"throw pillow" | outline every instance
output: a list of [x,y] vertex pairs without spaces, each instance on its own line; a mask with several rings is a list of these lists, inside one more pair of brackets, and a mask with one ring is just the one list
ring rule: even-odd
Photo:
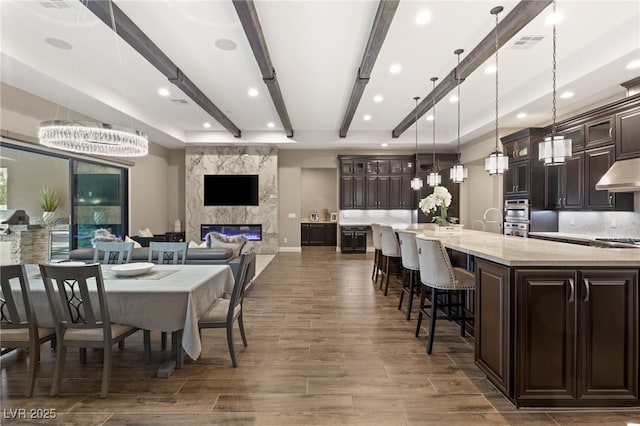
[[136,248],[140,248],[142,247],[140,243],[132,239],[128,236],[125,236],[124,242],[133,242],[133,247]]
[[228,237],[223,234],[216,232],[211,232],[206,235],[205,240],[207,244],[207,247],[214,248],[216,247],[221,248],[232,248],[234,255],[234,257],[239,255],[247,241],[246,236],[242,235],[232,236],[234,237]]
[[154,236],[153,234],[148,227],[147,228],[140,230],[139,228],[138,232],[138,236],[141,237],[146,237],[151,238]]

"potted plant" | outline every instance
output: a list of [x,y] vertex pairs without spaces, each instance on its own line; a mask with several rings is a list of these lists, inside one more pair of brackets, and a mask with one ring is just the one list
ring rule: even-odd
[[40,192],[39,197],[40,201],[40,205],[44,212],[43,215],[43,219],[45,223],[50,224],[54,220],[55,214],[55,210],[57,209],[59,200],[57,195],[55,189],[51,187],[43,186]]

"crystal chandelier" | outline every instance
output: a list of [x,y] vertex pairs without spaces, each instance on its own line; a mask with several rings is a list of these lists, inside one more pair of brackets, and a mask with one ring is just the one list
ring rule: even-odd
[[556,1],[553,1],[553,61],[552,66],[553,78],[552,101],[552,117],[553,121],[551,135],[547,136],[544,140],[538,144],[539,154],[539,160],[544,162],[545,166],[557,165],[564,164],[566,160],[572,156],[572,140],[566,139],[561,135],[556,135],[556,21],[555,17],[556,11]]
[[[438,172],[438,166],[436,162],[435,154],[436,136],[436,131],[435,122],[436,124],[435,115],[435,95],[433,98],[432,114],[433,118],[433,145],[432,158],[433,166],[432,172],[428,174],[427,178],[427,182],[429,186],[434,187],[440,185],[441,181],[441,176]],[[433,90],[435,90],[435,83],[438,79],[438,77],[432,77],[431,79],[433,86]]]
[[495,76],[495,107],[495,149],[489,156],[485,158],[485,170],[491,175],[502,175],[508,168],[508,157],[501,152],[498,146],[499,137],[498,116],[498,52],[499,48],[498,39],[498,14],[503,11],[503,6],[498,6],[491,9],[490,13],[495,15],[495,69],[496,67]]
[[[415,113],[415,123],[416,127],[415,131],[416,153],[416,162],[417,164],[418,152],[418,121],[417,110],[419,97],[414,97],[416,107],[414,111]],[[423,181],[417,175],[417,166],[416,168],[416,176],[410,181],[410,185],[412,189],[418,191],[423,187]]]
[[456,164],[450,168],[450,180],[455,183],[462,183],[468,176],[468,169],[463,166],[460,162],[461,153],[460,152],[460,82],[461,84],[459,71],[460,59],[460,55],[465,51],[462,49],[458,49],[453,52],[457,55],[458,66],[456,67],[457,89],[457,95],[458,99],[457,104],[457,114],[458,118],[457,123],[457,141],[458,147],[457,152],[458,156]]
[[103,123],[83,123],[75,121],[68,121],[54,120],[41,123],[38,136],[41,144],[49,147],[78,153],[105,156],[119,156],[123,157],[136,156],[145,156],[148,152],[148,140],[146,135],[138,131],[123,128],[119,128]]
[[[86,123],[74,121],[56,120],[41,122],[38,134],[40,143],[45,146],[62,150],[91,155],[126,157],[143,156],[148,153],[148,138],[144,133],[126,128],[118,127],[103,123]],[[111,22],[116,44],[116,50],[119,56],[118,36],[115,21],[112,2],[109,1]],[[70,114],[71,105],[67,108]]]

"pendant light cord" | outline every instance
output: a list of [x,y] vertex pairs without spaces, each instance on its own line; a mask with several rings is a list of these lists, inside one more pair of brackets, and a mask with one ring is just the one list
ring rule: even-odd
[[498,13],[503,9],[502,8],[494,13],[495,15],[495,62],[496,66],[495,77],[495,130],[495,152],[498,152],[499,126],[498,115],[499,114],[498,105],[499,100],[498,93],[498,79],[499,75],[498,68],[498,53],[499,49],[498,36]]
[[457,85],[457,99],[458,97],[457,106],[457,113],[458,117],[457,128],[457,146],[458,156],[457,161],[459,164],[461,159],[460,142],[460,109],[461,111],[460,102],[460,74],[459,70],[460,60],[460,54],[463,53],[463,49],[459,49],[454,52],[457,56],[457,65],[456,69]]
[[556,0],[553,0],[553,22],[552,39],[553,47],[552,70],[552,77],[553,81],[552,86],[552,135],[552,141],[555,136],[556,132]]
[[[438,168],[436,164],[435,154],[436,136],[436,123],[435,100],[435,95],[432,99],[432,104],[433,126],[433,143],[432,160],[435,174],[436,173],[438,172]],[[433,84],[433,91],[435,91],[436,82],[438,79],[438,77],[432,77],[431,80]]]
[[[415,122],[416,126],[415,131],[415,138],[416,154],[416,158],[415,160],[417,165],[418,155],[418,116],[417,112],[418,104],[418,100],[421,98],[416,96],[414,98],[416,106],[414,111],[415,113]],[[417,175],[417,166],[415,170],[416,172],[416,177]]]

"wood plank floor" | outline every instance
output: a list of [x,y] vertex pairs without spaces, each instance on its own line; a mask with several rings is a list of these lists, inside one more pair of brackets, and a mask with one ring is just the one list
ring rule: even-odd
[[[392,281],[387,298],[371,280],[372,253],[343,255],[331,248],[305,247],[302,253],[279,253],[257,279],[247,294],[245,304],[245,324],[249,346],[243,349],[237,332],[238,368],[231,367],[224,330],[203,330],[203,355],[196,361],[187,360],[184,369],[178,370],[168,379],[153,378],[154,372],[166,354],[156,350],[151,367],[143,363],[141,333],[131,336],[124,351],[115,350],[110,393],[106,399],[99,398],[101,366],[97,362],[97,354],[89,352],[89,364],[79,364],[77,352],[69,351],[64,380],[58,397],[48,397],[55,358],[47,345],[42,346],[42,358],[34,397],[24,398],[27,358],[23,352],[2,356],[1,379],[2,424],[22,423],[11,415],[18,409],[56,409],[57,419],[41,420],[42,424],[98,425],[105,424],[194,425],[217,424],[259,425],[416,425],[575,424],[624,425],[640,422],[640,410],[517,410],[488,382],[473,363],[473,340],[460,338],[458,328],[445,321],[439,322],[432,356],[425,354],[425,330],[415,339],[416,314],[409,322],[397,308],[400,291],[399,281]],[[153,333],[154,349],[159,349],[159,333]]]

